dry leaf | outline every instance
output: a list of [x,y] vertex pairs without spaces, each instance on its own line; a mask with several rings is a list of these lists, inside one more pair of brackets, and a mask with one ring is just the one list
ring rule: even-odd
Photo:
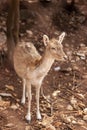
[[9,93],[0,93],[0,96],[7,97],[11,97],[13,96]]
[[52,95],[55,97],[61,92],[58,90],[56,91],[54,91]]
[[6,88],[11,90],[14,91],[14,86],[10,85],[5,85]]
[[27,126],[26,125],[25,130],[31,130],[31,126]]
[[9,128],[14,126],[14,124],[12,123],[8,123],[10,124],[5,125],[5,127],[9,127]]
[[5,101],[1,100],[0,103],[0,107],[6,107],[10,106],[10,101]]
[[79,115],[83,115],[83,111],[82,110],[78,110],[77,114]]
[[56,121],[55,123],[54,121],[54,126],[57,127],[59,127],[62,123],[63,122]]
[[53,121],[53,117],[54,116],[50,117],[46,115],[44,115],[44,117],[42,121],[43,122],[38,123],[41,124],[44,126],[46,126],[50,125]]
[[52,125],[51,124],[46,127],[47,129],[45,130],[56,130],[56,128]]

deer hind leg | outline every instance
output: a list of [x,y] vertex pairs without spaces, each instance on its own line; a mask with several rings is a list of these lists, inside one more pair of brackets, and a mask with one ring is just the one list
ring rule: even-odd
[[28,111],[26,117],[25,117],[27,121],[31,121],[31,112],[30,114],[31,106],[31,102],[32,98],[31,91],[31,85],[29,80],[27,80],[26,83],[28,96]]
[[23,89],[21,102],[23,104],[25,104],[26,96],[25,98],[26,88],[26,81],[27,80],[23,79]]
[[40,86],[42,85],[38,85],[37,87],[36,85],[36,98],[37,110],[37,119],[41,120],[41,117],[39,105],[40,92]]
[[45,96],[43,86],[41,86],[41,95],[44,99]]

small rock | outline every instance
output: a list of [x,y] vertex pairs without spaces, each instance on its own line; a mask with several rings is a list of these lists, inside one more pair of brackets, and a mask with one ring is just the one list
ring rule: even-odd
[[14,104],[12,104],[11,107],[11,109],[15,110],[18,109],[19,106],[18,106]]
[[73,97],[75,96],[72,96],[70,102],[72,103],[70,104],[74,104],[73,105],[77,103],[77,100]]
[[72,96],[70,101],[73,107],[77,109],[78,107],[77,100],[73,97],[75,96]]
[[55,31],[55,33],[54,31],[55,35],[59,35],[59,31]]
[[82,99],[84,99],[84,95],[79,93],[77,95]]
[[75,71],[79,71],[80,70],[78,66],[77,65],[73,65],[73,70]]
[[56,97],[60,92],[59,90],[55,91],[54,91],[52,95],[52,96]]
[[7,73],[11,72],[6,68],[5,71]]
[[83,112],[85,112],[83,113],[87,115],[87,108],[84,108]]
[[55,71],[58,71],[62,68],[59,66],[54,68]]
[[33,36],[33,32],[30,30],[26,30],[26,32],[30,38],[31,37]]
[[65,43],[65,47],[69,47],[69,44]]
[[68,72],[72,71],[72,69],[73,68],[69,67],[67,69]]
[[20,33],[20,36],[23,37],[25,35],[22,33]]
[[78,123],[74,120],[72,120],[72,124],[76,124]]
[[73,116],[69,116],[66,118],[68,122],[73,122],[71,121],[75,118]]
[[85,59],[86,58],[84,53],[81,53],[77,52],[77,57],[78,55],[81,59]]
[[66,123],[72,123],[70,122],[75,121],[75,118],[73,116],[69,116],[65,115],[63,118]]
[[67,111],[68,110],[72,111],[73,109],[74,108],[70,105],[68,105],[67,107]]
[[43,48],[39,48],[39,51],[42,52],[44,51]]
[[82,74],[82,78],[84,79],[87,79],[87,74],[86,72],[83,76]]
[[84,125],[85,121],[81,120],[78,120],[78,124],[83,125]]
[[81,57],[80,56],[81,60],[85,60],[87,58],[85,57]]
[[80,57],[76,57],[76,61],[79,61],[81,58]]
[[87,115],[84,115],[83,118],[83,120],[87,121]]
[[85,47],[85,44],[82,43],[78,46],[82,47]]
[[75,60],[71,60],[71,63],[75,63]]

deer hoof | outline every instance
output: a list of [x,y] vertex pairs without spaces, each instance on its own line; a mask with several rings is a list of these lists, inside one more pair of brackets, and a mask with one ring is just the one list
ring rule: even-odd
[[31,118],[30,113],[29,115],[28,113],[25,117],[25,118],[30,124]]
[[25,99],[23,97],[21,100],[21,104],[25,104]]
[[38,112],[37,115],[37,119],[40,120],[42,119],[40,112]]

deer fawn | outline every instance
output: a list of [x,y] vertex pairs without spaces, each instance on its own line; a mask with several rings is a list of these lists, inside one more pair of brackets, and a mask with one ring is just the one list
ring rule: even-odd
[[21,102],[24,104],[25,102],[26,91],[27,91],[28,97],[28,111],[26,116],[26,120],[29,121],[31,120],[31,112],[30,114],[31,106],[31,98],[32,100],[31,91],[31,85],[35,86],[36,88],[36,95],[37,113],[37,119],[41,119],[41,116],[39,108],[39,102],[40,90],[42,82],[45,76],[46,76],[55,60],[59,60],[64,61],[65,58],[67,58],[63,50],[62,42],[65,36],[65,32],[64,32],[59,36],[59,40],[54,39],[54,38],[50,40],[49,39],[47,35],[44,35],[43,38],[44,45],[46,46],[45,52],[44,52],[43,56],[40,55],[32,43],[26,43],[22,42],[22,43],[17,45],[14,52],[14,66],[15,70],[20,77],[22,78],[23,82],[23,93]]

